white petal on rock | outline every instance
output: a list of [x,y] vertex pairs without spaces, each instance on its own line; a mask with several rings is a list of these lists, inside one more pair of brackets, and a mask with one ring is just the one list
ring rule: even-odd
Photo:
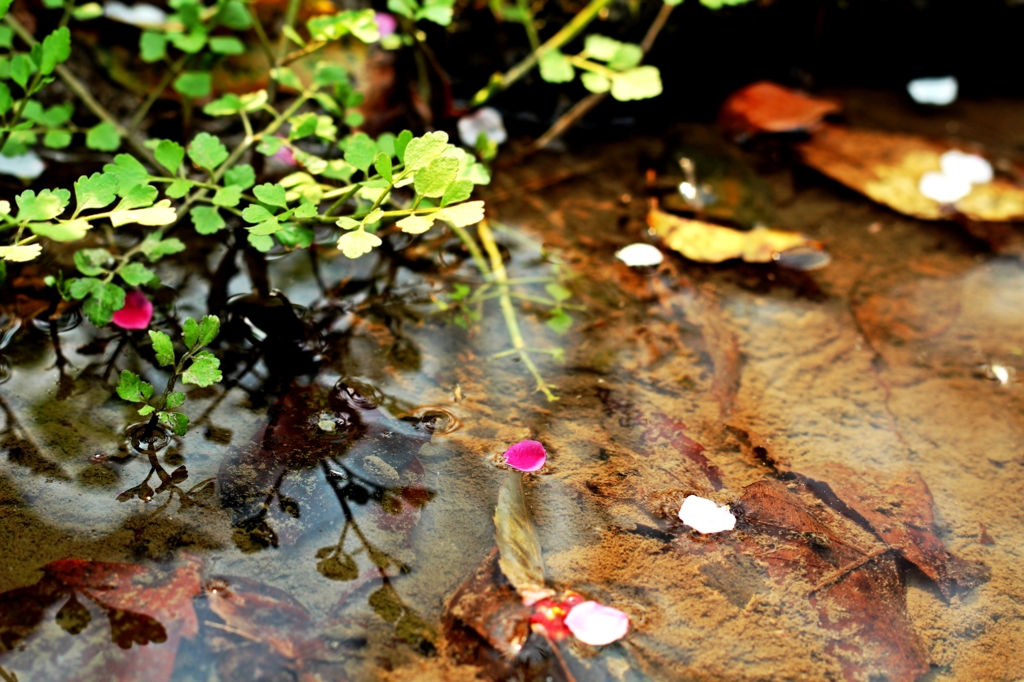
[[489,140],[496,144],[502,144],[507,141],[507,133],[504,127],[501,114],[496,110],[490,107],[483,107],[472,114],[460,118],[457,125],[460,139],[465,146],[471,148],[475,146],[480,133],[484,133]]
[[952,76],[936,78],[921,78],[910,81],[907,86],[908,92],[914,101],[920,104],[927,104],[939,106],[945,106],[956,100],[958,93],[958,80]]
[[39,177],[44,171],[46,167],[42,159],[35,152],[29,151],[24,154],[10,157],[6,156],[0,156],[0,174],[12,175],[21,179],[25,179],[30,180]]
[[149,26],[165,24],[167,18],[166,13],[158,7],[149,4],[141,3],[130,6],[116,0],[113,0],[104,4],[104,15],[109,19],[136,26]]
[[966,153],[956,150],[952,150],[943,154],[940,159],[940,164],[944,175],[965,180],[973,184],[981,184],[990,182],[993,178],[994,174],[992,165],[984,158],[978,155]]
[[660,264],[664,259],[662,252],[654,246],[646,243],[635,243],[627,246],[615,253],[617,258],[628,266],[632,267],[653,266]]
[[953,203],[968,195],[971,190],[971,183],[963,179],[936,171],[931,171],[924,174],[919,183],[918,190],[925,196],[943,204]]
[[718,506],[713,501],[697,496],[691,495],[686,497],[679,512],[679,518],[687,525],[704,534],[720,532],[731,530],[735,527],[736,519],[726,506]]

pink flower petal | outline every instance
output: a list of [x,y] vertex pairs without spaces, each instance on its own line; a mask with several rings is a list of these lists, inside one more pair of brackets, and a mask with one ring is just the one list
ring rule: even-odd
[[132,291],[126,294],[124,307],[114,313],[112,320],[115,325],[126,330],[140,330],[148,328],[153,316],[153,303],[140,291]]
[[282,146],[271,158],[289,167],[297,166],[297,162],[291,149],[287,146]]
[[587,644],[595,646],[602,646],[620,639],[627,634],[629,627],[629,619],[628,615],[617,609],[605,606],[595,601],[586,601],[574,606],[564,620],[566,626],[574,636]]
[[504,462],[514,468],[526,472],[532,472],[541,469],[546,461],[546,452],[541,442],[530,440],[524,440],[510,447],[504,454]]
[[375,15],[375,20],[378,26],[379,33],[381,37],[385,37],[395,33],[397,26],[397,21],[393,15],[387,13],[377,12]]

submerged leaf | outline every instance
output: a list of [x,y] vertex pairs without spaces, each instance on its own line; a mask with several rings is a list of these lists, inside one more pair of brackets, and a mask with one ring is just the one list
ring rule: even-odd
[[496,540],[500,554],[499,563],[502,572],[528,605],[551,595],[555,592],[546,587],[543,563],[539,541],[525,499],[522,484],[522,473],[510,472],[500,490],[494,517]]

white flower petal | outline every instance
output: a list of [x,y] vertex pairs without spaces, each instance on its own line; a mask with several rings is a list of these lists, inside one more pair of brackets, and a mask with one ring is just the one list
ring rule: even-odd
[[986,159],[978,155],[966,153],[956,150],[952,150],[943,154],[940,159],[940,164],[944,175],[961,179],[973,184],[982,184],[990,182],[994,176],[993,167]]
[[679,512],[679,518],[687,525],[704,534],[720,532],[731,530],[735,527],[736,519],[726,506],[718,506],[715,502],[698,496],[691,495],[686,497]]
[[913,100],[920,104],[927,104],[939,106],[945,106],[956,100],[958,93],[958,80],[952,76],[914,79],[908,83],[907,90]]
[[12,175],[21,179],[25,179],[30,180],[39,177],[44,171],[46,167],[41,158],[34,152],[29,151],[24,154],[9,157],[7,156],[0,156],[0,174]]
[[149,26],[165,24],[167,18],[166,13],[160,8],[150,4],[141,3],[130,6],[116,0],[112,0],[104,4],[104,16],[109,19],[136,26]]
[[965,180],[936,171],[931,171],[924,174],[919,183],[918,189],[923,195],[940,203],[945,204],[953,203],[968,195],[971,190],[971,183]]
[[473,113],[460,118],[457,125],[460,139],[466,147],[474,148],[480,133],[484,133],[489,140],[499,145],[507,141],[507,133],[504,127],[501,114],[496,110],[490,107],[483,107]]
[[628,266],[632,267],[647,266],[654,266],[660,264],[664,259],[662,252],[654,246],[646,243],[635,243],[627,246],[615,253],[617,258]]

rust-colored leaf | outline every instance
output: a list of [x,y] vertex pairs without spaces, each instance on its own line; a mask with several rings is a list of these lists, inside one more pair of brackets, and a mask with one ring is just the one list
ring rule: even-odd
[[833,101],[811,97],[769,81],[760,81],[747,86],[733,93],[724,103],[720,115],[720,121],[727,130],[750,134],[762,132],[778,133],[804,130],[817,124],[827,116],[841,111],[841,107]]
[[904,214],[928,220],[948,219],[958,214],[975,221],[1009,221],[1024,220],[1024,189],[1000,178],[974,186],[971,192],[950,207],[926,196],[919,191],[920,178],[927,172],[940,170],[940,156],[956,148],[950,144],[905,134],[857,130],[825,125],[813,131],[810,139],[797,147],[805,163],[826,175],[878,202]]
[[499,563],[501,570],[526,603],[533,603],[555,593],[545,584],[544,567],[540,546],[525,498],[522,481],[523,473],[516,471],[510,471],[499,492],[494,518],[496,530],[495,536],[499,553]]

